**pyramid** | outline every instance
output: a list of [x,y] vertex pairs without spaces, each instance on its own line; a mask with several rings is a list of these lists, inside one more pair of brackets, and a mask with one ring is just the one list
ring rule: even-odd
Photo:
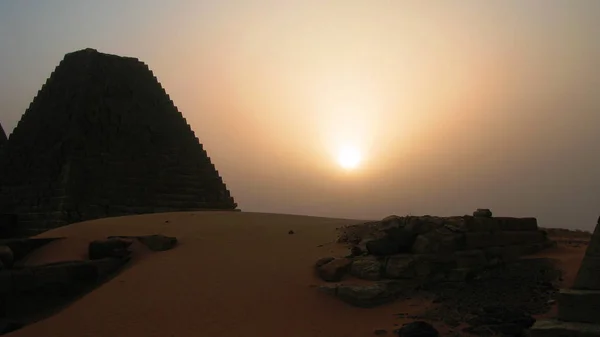
[[560,290],[557,300],[558,306],[558,313],[556,319],[550,319],[537,321],[531,330],[531,336],[536,337],[555,336],[559,337],[564,336],[575,336],[600,337],[600,218],[599,218],[572,288]]
[[1,124],[0,125],[0,149],[7,141],[7,136]]
[[137,59],[101,53],[93,49],[84,49],[66,55],[39,91],[15,128],[0,157],[0,213],[18,214],[20,235],[30,235],[75,222],[105,217],[147,213],[198,210],[235,210],[237,205],[200,142],[147,65]]

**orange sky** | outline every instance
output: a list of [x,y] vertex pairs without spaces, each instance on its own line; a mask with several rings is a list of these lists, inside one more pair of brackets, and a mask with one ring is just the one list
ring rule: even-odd
[[[242,210],[294,213],[354,218],[378,218],[392,213],[407,214],[461,215],[486,206],[501,216],[537,216],[541,225],[592,228],[600,206],[600,132],[600,70],[600,1],[509,1],[168,1],[58,1],[52,2],[4,2],[0,4],[0,122],[9,133],[52,70],[67,52],[89,47],[108,53],[137,57],[149,65],[203,143]],[[336,161],[340,148],[353,145],[363,153],[363,161],[356,171],[343,171]]]

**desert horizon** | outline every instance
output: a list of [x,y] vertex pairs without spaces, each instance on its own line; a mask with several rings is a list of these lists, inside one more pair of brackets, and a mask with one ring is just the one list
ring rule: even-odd
[[597,131],[600,101],[592,88],[597,88],[600,47],[597,41],[599,6],[595,1],[504,2],[480,3],[475,1],[455,2],[365,4],[359,1],[322,3],[290,1],[284,4],[266,0],[159,4],[131,3],[82,4],[66,0],[51,4],[0,4],[0,123],[9,136],[42,85],[65,54],[87,48],[122,56],[135,57],[147,64],[206,149],[242,209],[251,211],[377,220],[390,214],[464,215],[477,208],[491,208],[497,215],[537,217],[543,226],[591,229],[600,201],[600,162],[593,155],[600,141]]
[[60,0],[49,2],[0,2],[0,335],[71,337],[304,336],[491,337],[600,337],[600,160],[595,154],[599,151],[600,97],[600,2],[591,0],[465,1],[437,0],[425,2],[236,0],[91,2]]

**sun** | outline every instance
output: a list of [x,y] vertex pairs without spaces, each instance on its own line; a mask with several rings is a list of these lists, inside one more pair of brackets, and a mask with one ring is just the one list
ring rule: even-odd
[[357,148],[351,147],[345,147],[340,150],[338,157],[338,162],[341,167],[347,170],[351,170],[357,168],[361,161],[361,156],[360,152]]

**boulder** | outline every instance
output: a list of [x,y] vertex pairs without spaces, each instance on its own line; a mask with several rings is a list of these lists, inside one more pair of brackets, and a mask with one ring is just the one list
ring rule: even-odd
[[63,238],[14,238],[12,239],[6,239],[0,240],[0,246],[7,246],[12,250],[15,261],[20,260],[33,251],[49,243]]
[[407,224],[406,223],[405,229],[414,234],[415,236],[424,234],[439,228],[444,225],[444,219],[438,217],[424,216],[422,217],[410,217],[406,220]]
[[383,262],[382,264],[381,258],[372,257],[372,256],[365,257],[355,258],[352,263],[350,270],[351,275],[361,279],[368,280],[380,280],[382,276]]
[[464,249],[465,245],[465,234],[454,232],[446,227],[442,227],[423,234],[417,236],[412,248],[412,252],[418,254],[426,254],[439,253],[443,254],[452,253],[456,251]]
[[396,228],[403,227],[405,224],[406,217],[401,217],[397,215],[391,215],[382,219],[380,222],[383,227],[398,227]]
[[363,249],[357,246],[353,246],[351,249],[350,255],[354,257],[364,255],[365,251],[364,253]]
[[396,331],[399,337],[438,337],[439,333],[432,325],[426,322],[422,321],[417,321],[405,324],[401,328]]
[[343,301],[354,306],[365,308],[373,307],[394,301],[396,297],[393,292],[390,291],[385,282],[378,282],[370,285],[338,285],[336,293],[337,297]]
[[334,260],[336,258],[332,257],[324,257],[319,259],[318,259],[316,263],[315,264],[315,268],[318,268]]
[[369,254],[377,255],[381,256],[390,255],[396,254],[400,252],[400,246],[396,242],[392,240],[388,237],[383,238],[366,240],[366,249]]
[[337,282],[341,280],[344,275],[348,272],[352,263],[352,260],[345,258],[336,258],[331,261],[317,267],[317,273],[321,279],[327,282]]
[[387,260],[385,267],[385,272],[384,274],[386,278],[395,279],[410,279],[415,277],[415,257],[410,255],[401,255],[397,256],[390,256]]
[[478,268],[482,268],[486,266],[488,262],[485,252],[481,250],[471,250],[469,251],[459,251],[454,254],[456,258],[458,268],[472,268],[476,269]]
[[492,213],[490,209],[477,209],[477,210],[473,212],[473,216],[476,217],[485,217],[490,218],[492,217]]
[[102,240],[95,240],[90,243],[88,247],[88,255],[91,260],[107,258],[118,258],[128,256],[131,252],[127,249],[132,243],[132,241],[120,238],[113,237],[108,239]]
[[387,255],[391,255],[399,253],[408,252],[411,250],[416,238],[416,234],[402,227],[389,227],[379,230],[363,240],[360,245],[364,245],[369,254],[382,256]]

